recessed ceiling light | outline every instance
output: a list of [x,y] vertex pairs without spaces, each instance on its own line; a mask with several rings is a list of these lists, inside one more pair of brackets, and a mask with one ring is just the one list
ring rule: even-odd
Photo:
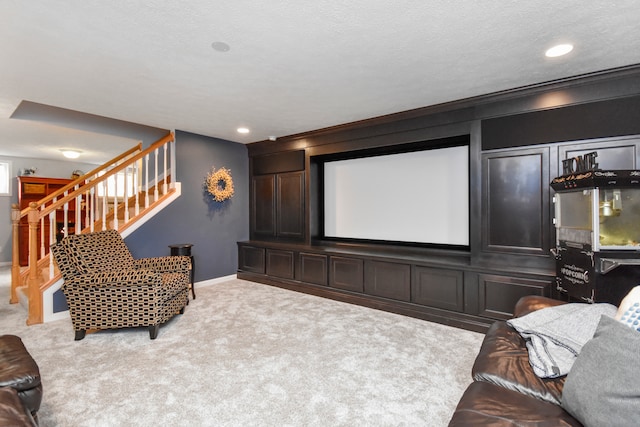
[[213,49],[219,52],[227,52],[230,50],[230,46],[226,43],[219,41],[215,41],[217,42],[213,42],[211,45]]
[[237,132],[243,134],[247,134],[251,131],[248,128],[244,127],[239,127],[238,129],[237,127]]
[[573,45],[571,44],[560,44],[548,49],[544,54],[548,57],[557,57],[562,56],[567,54],[573,50]]
[[62,149],[61,151],[62,153],[66,158],[75,159],[79,157],[82,151],[70,149]]

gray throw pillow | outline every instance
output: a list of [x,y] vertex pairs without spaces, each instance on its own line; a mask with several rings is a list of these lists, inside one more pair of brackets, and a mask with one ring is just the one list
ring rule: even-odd
[[586,426],[627,426],[640,424],[640,333],[610,317],[602,316],[593,338],[584,345],[567,376],[562,395],[562,407]]

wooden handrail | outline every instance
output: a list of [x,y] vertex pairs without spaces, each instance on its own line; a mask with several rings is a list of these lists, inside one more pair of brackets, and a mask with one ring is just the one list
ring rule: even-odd
[[[169,134],[163,138],[129,159],[129,163],[123,163],[111,169],[103,175],[93,180],[79,188],[73,191],[66,196],[49,205],[42,210],[38,210],[39,213],[38,218],[46,217],[48,214],[74,199],[79,195],[85,193],[92,188],[105,181],[110,177],[115,175],[127,167],[131,164],[143,158],[148,154],[152,152],[156,149],[173,140],[173,134]],[[27,208],[24,210],[28,211],[32,208]]]
[[[42,199],[36,202],[39,205],[47,204],[65,192],[79,184],[83,183],[87,176],[93,176],[105,169],[110,165],[121,161],[142,148],[142,144],[138,143],[137,145],[112,159],[108,162],[72,181],[63,187],[48,195]],[[20,216],[21,218],[27,215],[30,208],[26,208],[21,211]]]

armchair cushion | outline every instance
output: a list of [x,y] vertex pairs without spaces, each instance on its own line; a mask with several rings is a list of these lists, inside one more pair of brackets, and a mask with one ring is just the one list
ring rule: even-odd
[[74,266],[76,271],[81,274],[103,271],[128,270],[133,268],[133,258],[124,241],[120,235],[116,230],[107,230],[99,232],[66,236],[60,243],[64,248],[71,264]]
[[126,270],[124,271],[111,271],[82,274],[77,276],[70,280],[65,282],[63,288],[70,290],[75,287],[83,288],[87,289],[101,287],[119,287],[126,286],[128,287],[149,284],[160,283],[162,275],[148,270]]
[[143,258],[134,260],[133,268],[143,270],[145,269],[163,273],[166,272],[183,272],[191,269],[191,262],[189,256],[167,256],[165,257],[161,257]]

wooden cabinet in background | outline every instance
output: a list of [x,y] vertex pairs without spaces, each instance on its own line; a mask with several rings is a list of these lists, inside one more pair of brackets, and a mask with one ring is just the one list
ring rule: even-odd
[[304,234],[304,171],[291,172],[254,176],[252,186],[252,204],[251,219],[252,233],[257,237],[291,239],[303,240]]
[[[31,176],[18,176],[18,202],[20,210],[27,208],[31,202],[37,202],[47,196],[68,184],[71,180],[70,179],[37,177]],[[21,266],[28,266],[29,236],[29,226],[27,217],[26,216],[21,219],[19,226],[19,261]],[[59,209],[56,213],[55,227],[56,225],[55,236],[63,232],[64,222],[64,211]],[[73,232],[72,228],[75,222],[75,204],[70,203],[68,207],[68,211],[67,215],[69,226],[68,232]],[[50,230],[49,221],[44,221],[44,240],[45,251],[48,251]],[[42,233],[38,232],[38,248],[41,247],[42,241],[41,237]]]

